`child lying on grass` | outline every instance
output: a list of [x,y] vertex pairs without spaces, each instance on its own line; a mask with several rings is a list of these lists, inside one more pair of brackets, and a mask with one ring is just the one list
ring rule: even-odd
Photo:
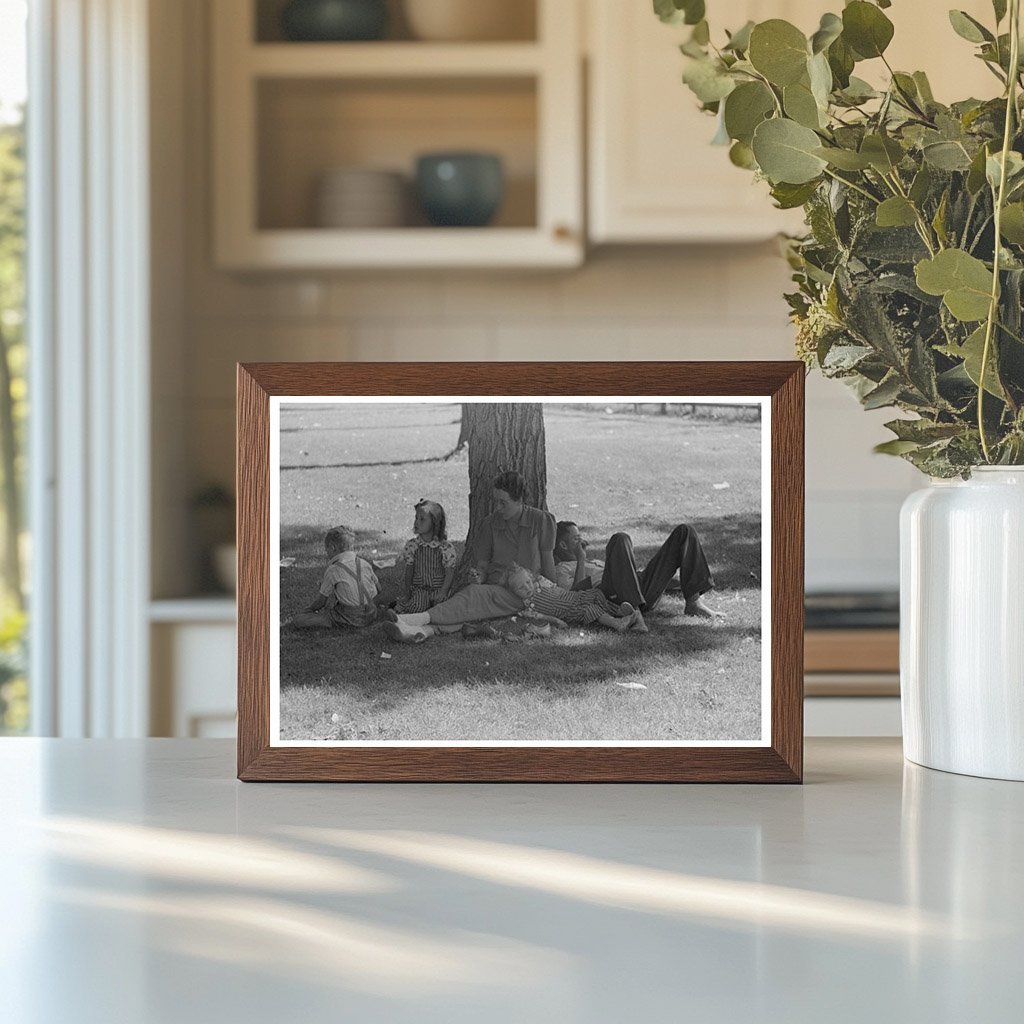
[[370,563],[355,554],[355,531],[349,526],[340,526],[330,529],[323,540],[328,564],[320,586],[318,596],[305,610],[283,623],[297,628],[340,627],[364,627],[376,621],[378,611],[374,600],[379,590],[379,582]]
[[591,625],[597,623],[620,632],[631,630],[645,633],[649,631],[640,611],[627,603],[615,605],[597,588],[580,591],[571,591],[556,585],[549,580],[513,563],[507,574],[505,586],[524,602],[523,617],[550,623],[558,628],[564,628],[568,625]]

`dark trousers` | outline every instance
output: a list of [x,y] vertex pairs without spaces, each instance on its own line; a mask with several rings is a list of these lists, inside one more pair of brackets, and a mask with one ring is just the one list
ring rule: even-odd
[[627,533],[617,533],[610,538],[605,551],[605,566],[600,586],[605,595],[621,603],[627,601],[643,610],[652,610],[678,571],[683,596],[689,600],[713,588],[713,580],[703,548],[695,530],[683,523],[674,528],[668,538],[641,573],[638,571],[631,538]]

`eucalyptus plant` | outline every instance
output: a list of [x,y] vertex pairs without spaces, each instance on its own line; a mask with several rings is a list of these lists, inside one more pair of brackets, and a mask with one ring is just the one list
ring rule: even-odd
[[[936,100],[924,72],[894,70],[885,56],[895,30],[885,12],[891,0],[851,0],[839,14],[825,13],[810,38],[784,19],[750,22],[713,44],[703,0],[654,0],[655,13],[665,22],[691,25],[683,79],[706,111],[719,119],[715,141],[729,146],[730,161],[767,180],[779,208],[803,207],[808,232],[785,243],[797,290],[786,296],[797,331],[797,351],[809,367],[849,384],[866,409],[894,407],[912,415],[886,424],[896,437],[876,450],[902,457],[935,477],[967,476],[979,464],[1024,464],[1024,143],[1020,115],[1020,0],[993,0],[993,24],[985,25],[962,11],[949,11],[950,27],[970,45],[998,83],[998,95],[986,99],[968,98],[946,105]],[[864,61],[879,61],[886,68],[888,88],[877,90],[854,73]]]

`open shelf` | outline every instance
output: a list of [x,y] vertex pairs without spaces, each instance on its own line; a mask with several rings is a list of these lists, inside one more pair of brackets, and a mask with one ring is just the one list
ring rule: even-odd
[[284,77],[323,78],[352,77],[404,78],[442,73],[445,77],[460,76],[486,76],[535,75],[542,69],[543,51],[534,43],[452,43],[382,42],[378,43],[312,43],[299,45],[290,43],[266,44],[249,48],[246,60],[253,75],[259,78]]
[[[286,40],[281,26],[281,13],[289,0],[245,0],[251,7],[254,17],[252,31],[249,38],[259,44],[270,44],[284,41],[290,46],[308,47],[315,44]],[[538,0],[502,0],[502,16],[506,23],[506,28],[501,35],[502,41],[535,41],[537,37],[537,14]],[[420,42],[415,36],[406,12],[405,0],[388,0],[388,23],[384,40],[363,42],[354,45],[365,47],[375,47],[394,41]],[[484,0],[494,4],[497,0]],[[568,0],[558,0],[564,4]]]
[[[278,0],[220,0],[212,7],[214,107],[212,122],[215,194],[213,227],[216,262],[226,269],[320,269],[362,267],[570,267],[583,260],[582,174],[582,81],[577,7],[562,0],[530,0],[531,39],[499,42],[435,43],[412,41],[399,23],[398,38],[377,42],[303,43],[280,41]],[[492,153],[501,157],[505,183],[502,204],[490,225],[476,228],[432,228],[420,211],[413,188],[416,159],[423,154],[453,151]],[[325,174],[342,169],[364,169],[402,174],[410,200],[401,216],[383,200],[379,228],[353,230],[321,225],[316,198]],[[350,223],[367,223],[370,212],[359,207]]]
[[[258,200],[257,223],[259,230],[326,230],[317,220],[315,199],[321,175],[336,167],[356,167],[397,172],[405,177],[407,196],[404,226],[377,229],[386,233],[431,228],[415,200],[414,176],[417,157],[427,152],[475,150],[499,154],[504,168],[506,194],[491,226],[462,231],[460,239],[497,229],[537,227],[537,118],[535,79],[495,80],[346,80],[269,80],[258,84]],[[435,229],[446,235],[454,229]]]

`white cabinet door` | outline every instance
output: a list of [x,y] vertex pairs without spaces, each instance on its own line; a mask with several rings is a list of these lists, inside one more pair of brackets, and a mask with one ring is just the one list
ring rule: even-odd
[[[803,223],[799,211],[776,211],[764,183],[755,183],[751,174],[729,163],[727,147],[710,145],[716,130],[715,119],[699,111],[696,100],[680,80],[685,62],[677,46],[688,37],[689,27],[660,24],[648,0],[589,0],[589,233],[592,242],[692,242],[765,239],[781,231],[799,231]],[[816,26],[822,0],[734,0],[718,3],[708,3],[713,40],[748,21],[782,16],[793,20],[805,31]]]
[[[681,81],[684,60],[677,46],[688,37],[689,27],[661,25],[647,0],[586,0],[589,31],[589,234],[592,242],[689,242],[767,238],[780,231],[797,232],[803,227],[800,211],[776,211],[767,194],[767,186],[730,163],[726,148],[709,145],[717,127],[713,118],[699,112],[695,99]],[[968,97],[998,95],[998,81],[974,58],[972,45],[954,35],[945,7],[928,0],[902,0],[887,11],[897,30],[888,57],[896,69],[928,71],[936,97],[945,102]],[[737,29],[748,19],[786,18],[810,35],[825,10],[839,11],[843,5],[822,0],[709,0],[707,7],[714,41],[723,38],[724,28]],[[958,5],[989,25],[993,21],[990,0],[966,0]],[[889,77],[881,61],[860,63],[857,74],[879,85]]]

